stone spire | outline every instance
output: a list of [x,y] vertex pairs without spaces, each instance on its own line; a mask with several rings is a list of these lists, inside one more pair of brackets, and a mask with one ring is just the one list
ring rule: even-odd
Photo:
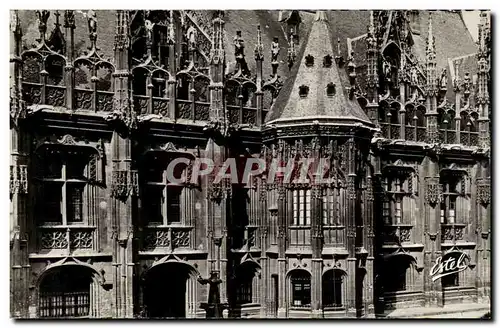
[[[366,56],[367,60],[367,83],[368,99],[370,103],[378,103],[378,71],[377,73],[378,59],[377,38],[375,34],[376,33],[374,21],[374,12],[370,10],[370,21],[368,27],[366,42],[367,42],[367,52]],[[376,115],[372,119],[372,121],[375,117],[379,117]]]
[[479,117],[478,121],[479,127],[479,139],[480,147],[485,148],[490,146],[489,122],[490,118],[490,111],[489,104],[490,106],[489,91],[489,69],[490,71],[489,54],[490,51],[489,46],[490,39],[489,16],[488,12],[482,11],[480,15],[481,20],[478,29],[479,38],[478,41],[479,46],[478,51],[478,62],[477,101],[476,103],[478,107]]
[[427,143],[435,143],[439,142],[438,123],[437,100],[439,89],[437,84],[436,61],[435,39],[433,34],[432,17],[432,13],[429,13],[429,22],[426,52],[426,91],[427,123],[427,129],[426,131]]
[[426,55],[427,87],[427,92],[429,96],[436,95],[438,90],[437,86],[436,65],[436,60],[435,39],[433,34],[432,19],[432,13],[429,13],[429,21],[427,41],[426,50]]
[[342,69],[331,60],[335,50],[330,33],[326,13],[318,10],[307,38],[304,42],[304,46],[299,53],[291,75],[285,82],[284,86],[270,112],[268,124],[292,124],[291,122],[303,123],[324,120],[330,123],[337,121],[347,124],[364,124],[370,127],[374,126],[354,98],[349,99],[350,81],[355,82],[355,76],[353,70],[350,77],[346,76],[345,70]]

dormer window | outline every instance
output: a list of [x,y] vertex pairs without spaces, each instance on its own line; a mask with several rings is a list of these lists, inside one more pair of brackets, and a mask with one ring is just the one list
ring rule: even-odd
[[314,57],[311,55],[307,55],[305,58],[305,63],[307,67],[312,67],[314,64]]
[[334,96],[336,93],[336,88],[335,84],[331,83],[330,82],[327,86],[326,91],[327,89],[327,96],[330,97]]
[[328,68],[330,68],[332,65],[332,58],[333,60],[332,56],[328,55],[326,55],[323,59],[323,67]]
[[308,97],[307,96],[309,92],[309,87],[305,85],[301,85],[299,88],[299,96],[302,98]]

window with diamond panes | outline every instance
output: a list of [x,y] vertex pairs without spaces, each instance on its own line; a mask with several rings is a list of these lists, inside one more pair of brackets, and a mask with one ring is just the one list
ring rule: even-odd
[[88,182],[88,171],[91,158],[88,153],[80,152],[63,152],[52,150],[48,150],[38,156],[36,179],[38,189],[36,206],[37,212],[38,222],[42,224],[57,225],[80,224],[85,224],[86,211],[84,199]]

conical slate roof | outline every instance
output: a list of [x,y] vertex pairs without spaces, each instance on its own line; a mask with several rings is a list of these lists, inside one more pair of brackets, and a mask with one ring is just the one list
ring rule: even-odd
[[[373,128],[372,123],[355,99],[350,99],[346,88],[350,86],[347,75],[344,69],[339,68],[334,59],[337,53],[334,49],[325,12],[318,11],[308,34],[304,41],[305,46],[300,49],[292,71],[295,70],[287,80],[267,117],[266,124],[278,124],[305,123],[309,121],[330,122],[336,122],[344,124],[352,124],[361,123]],[[327,93],[327,85],[333,85],[335,90],[333,93]],[[327,55],[331,58],[331,65],[325,65],[324,60]],[[300,90],[309,89],[306,96],[300,94]],[[314,61],[311,65],[311,56]]]

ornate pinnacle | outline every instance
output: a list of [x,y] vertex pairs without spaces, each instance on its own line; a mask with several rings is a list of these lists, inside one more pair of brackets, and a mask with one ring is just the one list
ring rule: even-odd
[[75,27],[75,20],[74,11],[72,10],[65,10],[64,15],[64,27],[74,29]]
[[167,43],[170,44],[174,44],[175,42],[175,36],[174,25],[173,10],[170,10],[170,21],[168,27],[168,32]]
[[295,43],[294,44],[293,28],[290,33],[289,41],[288,58],[288,66],[290,70],[295,61],[296,58]]
[[11,30],[14,34],[14,35],[18,37],[22,35],[20,21],[17,10],[13,10],[12,12],[11,10],[12,15],[11,20]]
[[263,50],[262,37],[261,32],[261,28],[259,24],[257,27],[257,42],[255,48],[255,59],[258,60],[262,60],[264,59]]
[[368,28],[368,36],[374,38],[375,36],[374,16],[374,13],[372,9],[370,12],[370,22]]
[[435,39],[433,35],[432,24],[432,15],[433,14],[429,13],[429,21],[428,34],[426,52],[427,57],[428,61],[432,61],[434,60],[436,56],[435,49]]
[[56,10],[54,14],[54,15],[56,19],[55,24],[56,28],[57,28],[61,25],[59,20],[60,14],[58,10]]
[[115,49],[123,49],[129,46],[130,42],[129,31],[129,15],[128,11],[124,10],[118,10],[117,13],[116,29],[115,38]]
[[461,88],[461,83],[459,73],[459,62],[457,59],[454,64],[454,74],[453,87],[455,92],[459,92]]

